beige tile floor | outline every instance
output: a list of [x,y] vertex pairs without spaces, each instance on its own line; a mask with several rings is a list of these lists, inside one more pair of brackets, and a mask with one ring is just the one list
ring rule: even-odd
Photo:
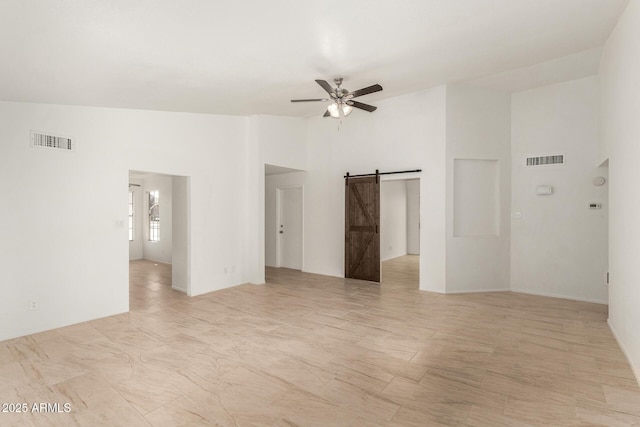
[[382,285],[302,273],[284,269],[267,269],[267,286],[243,285],[191,299],[169,289],[170,266],[144,261],[131,262],[131,312],[0,343],[0,403],[71,403],[70,413],[0,413],[0,425],[162,426],[185,425],[335,426],[359,425],[429,426],[640,425],[640,390],[606,323],[606,306],[505,292],[457,295],[441,295],[417,291],[417,259],[409,257],[384,263]]

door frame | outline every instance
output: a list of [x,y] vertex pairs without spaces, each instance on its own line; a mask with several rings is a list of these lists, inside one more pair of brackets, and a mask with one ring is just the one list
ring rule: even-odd
[[[187,223],[175,224],[172,218],[172,245],[171,249],[172,253],[172,289],[186,294],[192,297],[191,278],[191,215],[192,195],[191,176],[187,175],[178,175],[171,173],[160,172],[135,168],[127,170],[127,182],[131,181],[131,174],[150,175],[158,175],[170,177],[172,181],[172,187],[174,178],[181,178],[185,179],[185,185],[184,192],[180,195],[185,197],[181,206]],[[148,227],[144,219],[147,208],[145,198],[145,193],[142,185],[140,189],[142,200],[142,206],[137,208],[138,218],[134,217],[134,227],[141,228],[138,234],[143,239],[148,238],[145,231]],[[172,188],[172,216],[173,218],[174,207],[177,203],[174,198],[177,193]],[[181,282],[181,286],[175,286],[176,282]],[[129,271],[129,259],[127,265],[127,271]],[[131,282],[128,280],[129,288]],[[133,178],[136,179],[145,179],[143,178]]]
[[276,267],[280,268],[282,264],[282,245],[281,241],[282,237],[279,232],[282,218],[282,199],[283,191],[293,189],[301,189],[301,222],[302,226],[301,239],[302,254],[301,267],[301,271],[304,271],[305,262],[304,251],[304,247],[305,235],[304,231],[305,223],[305,199],[304,184],[292,184],[290,185],[280,185],[276,186],[276,225],[275,229],[277,234],[276,237]]

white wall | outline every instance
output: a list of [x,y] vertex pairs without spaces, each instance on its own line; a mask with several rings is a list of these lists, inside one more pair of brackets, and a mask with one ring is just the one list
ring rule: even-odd
[[[344,176],[347,171],[352,174],[371,173],[378,169],[382,172],[422,168],[421,181],[420,289],[445,292],[445,101],[446,91],[444,85],[432,89],[377,102],[378,110],[372,113],[356,110],[340,124],[340,120],[318,117],[308,119],[308,173],[305,185],[305,271],[338,276],[344,276]],[[405,176],[412,179],[418,176]]]
[[[2,282],[2,297],[0,301],[0,340],[128,311],[128,273],[127,190],[130,170],[154,171],[191,177],[191,294],[196,295],[241,283],[247,279],[240,267],[247,249],[242,238],[245,228],[247,178],[245,174],[247,143],[247,118],[237,117],[114,109],[0,102],[0,190],[3,200],[0,211],[0,275]],[[31,129],[76,137],[77,149],[72,153],[29,148],[29,134]],[[39,310],[28,310],[30,299],[39,302]]]
[[[606,273],[607,269],[607,185],[599,187],[592,185],[595,176],[607,176],[607,169],[596,167],[598,131],[598,78],[594,76],[513,94],[512,102],[512,211],[522,213],[522,219],[512,219],[512,253],[511,274],[512,290],[596,302],[607,303]],[[525,156],[546,155],[556,153],[566,155],[566,165],[525,167]],[[544,196],[535,194],[537,185],[553,185],[553,194]],[[587,205],[591,202],[603,203],[603,209],[590,210]]]
[[[447,171],[446,195],[447,199],[446,230],[446,256],[447,292],[461,292],[509,289],[510,224],[509,219],[510,193],[510,97],[507,93],[458,85],[448,85],[447,91],[446,141],[447,147],[446,161]],[[497,161],[497,176],[498,180],[495,197],[477,201],[484,209],[485,213],[491,211],[496,223],[497,235],[476,235],[454,236],[455,214],[455,194],[461,190],[454,187],[455,175],[455,159],[475,159]],[[461,207],[474,215],[479,207],[472,204]],[[422,201],[422,206],[430,207],[431,201]],[[461,182],[461,185],[469,184],[469,180]]]
[[407,202],[407,254],[418,255],[420,252],[420,179],[414,179],[412,180],[406,180]]
[[130,178],[129,183],[137,185],[129,186],[129,191],[133,191],[134,195],[134,240],[129,242],[129,259],[132,260],[143,259],[143,223],[144,209],[143,200],[142,179]]
[[453,234],[454,238],[465,238],[484,237],[491,238],[500,236],[500,207],[501,195],[499,190],[500,176],[498,172],[499,162],[493,159],[454,159],[453,171]]
[[171,250],[172,258],[172,288],[189,294],[191,276],[190,267],[190,202],[190,188],[189,177],[172,176],[172,246]]
[[265,164],[286,167],[293,169],[306,170],[307,166],[307,143],[306,120],[301,118],[284,117],[257,115],[248,118],[248,133],[244,173],[246,177],[244,224],[244,240],[247,251],[244,255],[242,267],[245,274],[245,280],[254,283],[265,283],[264,271],[265,261]]
[[640,295],[640,264],[637,259],[640,252],[640,198],[638,194],[640,183],[640,169],[637,164],[640,157],[640,121],[637,116],[640,109],[640,86],[637,79],[640,74],[640,50],[637,45],[640,38],[640,2],[631,0],[604,48],[600,70],[601,129],[600,136],[599,161],[609,156],[610,189],[609,256],[610,283],[609,290],[609,322],[629,360],[636,374],[636,378],[640,381]]
[[[265,176],[265,232],[264,236],[265,242],[265,266],[277,267],[277,245],[279,226],[278,222],[277,201],[277,188],[284,188],[300,187],[304,185],[306,172],[294,172],[282,174],[271,175]],[[304,267],[304,250],[302,264]]]
[[[142,241],[142,258],[150,260],[170,264],[172,263],[172,239],[173,232],[172,207],[173,203],[172,198],[172,177],[170,176],[155,174],[150,174],[143,179],[142,189],[143,199],[142,210],[139,212],[143,220]],[[159,241],[149,241],[149,220],[148,216],[149,208],[149,192],[157,190],[159,193],[160,237]]]
[[259,135],[261,159],[262,163],[302,170],[306,170],[307,164],[306,120],[302,118],[260,115],[256,117],[259,124]]
[[382,261],[402,256],[407,254],[407,194],[406,181],[402,180],[394,180],[390,181],[382,181],[380,187],[380,256]]

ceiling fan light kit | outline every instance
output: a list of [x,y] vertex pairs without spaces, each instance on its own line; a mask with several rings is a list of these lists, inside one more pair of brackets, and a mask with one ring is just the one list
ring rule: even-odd
[[328,106],[327,110],[328,110],[330,116],[334,118],[346,117],[352,112],[353,108],[350,106],[343,103],[337,104],[339,103],[333,103]]
[[318,102],[333,101],[328,107],[323,116],[324,117],[342,118],[347,116],[356,108],[371,112],[375,111],[377,107],[352,100],[353,98],[384,90],[382,86],[377,84],[351,92],[346,89],[340,87],[344,79],[335,77],[334,82],[337,88],[333,88],[329,83],[324,80],[314,80],[329,94],[330,98],[304,99],[291,100],[291,102]]

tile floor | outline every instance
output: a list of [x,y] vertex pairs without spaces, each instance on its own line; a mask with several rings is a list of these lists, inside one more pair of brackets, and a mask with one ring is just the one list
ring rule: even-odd
[[[415,426],[640,425],[640,390],[625,359],[606,323],[606,306],[505,292],[457,295],[442,295],[418,291],[416,258],[407,257],[383,265],[383,285],[309,274],[283,269],[267,269],[267,286],[244,285],[192,298],[170,289],[170,266],[146,261],[131,262],[131,312],[0,343],[0,403],[58,403],[60,412],[0,413],[0,425],[83,426],[172,426],[176,425],[267,426]],[[64,413],[64,403],[70,403],[70,412]]]

